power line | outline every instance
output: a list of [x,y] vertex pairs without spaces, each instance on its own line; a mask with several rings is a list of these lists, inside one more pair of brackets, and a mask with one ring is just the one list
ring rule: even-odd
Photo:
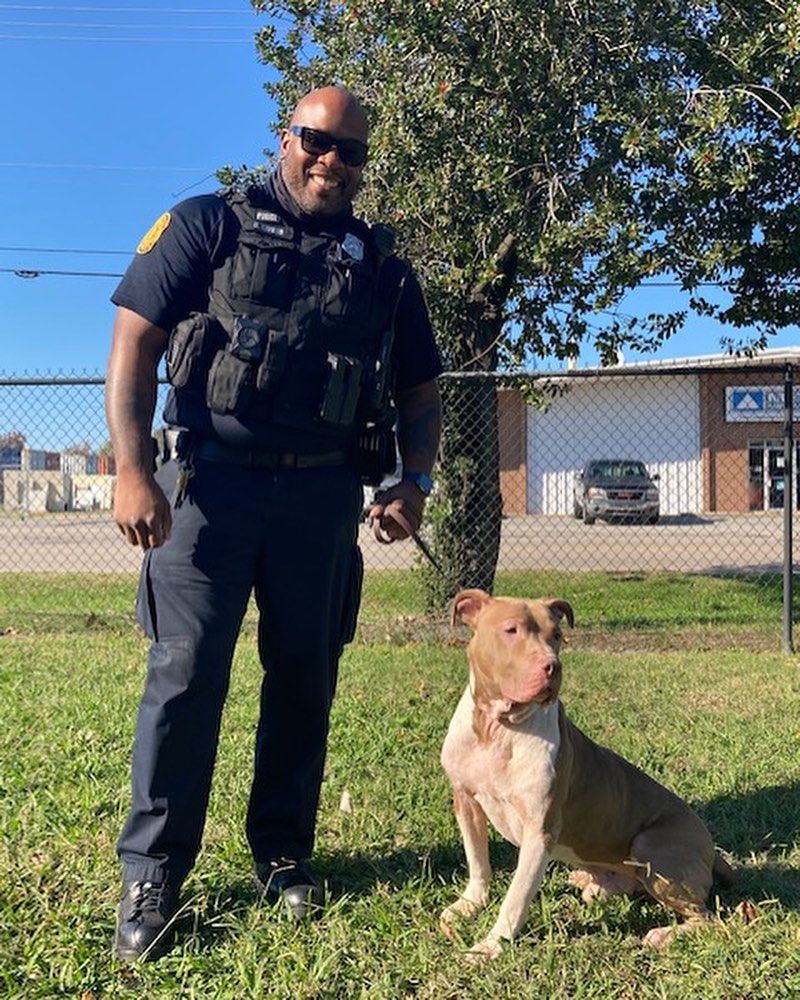
[[[61,21],[28,21],[0,20],[0,26],[7,28],[16,27],[37,28],[58,28],[73,27],[95,30],[130,28],[136,28],[144,30],[169,28],[173,26],[162,22],[154,24],[137,22],[127,23],[123,22],[105,23],[80,22],[68,23]],[[183,22],[174,26],[194,31],[210,31],[214,30],[227,31],[242,31],[242,25],[187,25]]]
[[[254,44],[254,33],[236,37],[208,37],[208,33],[240,32],[254,26],[253,10],[222,8],[204,9],[191,7],[185,8],[160,8],[153,6],[125,7],[106,7],[95,5],[78,5],[60,6],[48,4],[16,4],[0,3],[0,39],[8,41],[54,41],[151,43],[164,44]],[[160,19],[155,23],[139,20],[95,22],[84,18],[85,14],[122,15],[154,15]],[[18,20],[2,15],[4,11],[37,15],[51,13],[71,15],[56,21],[41,18]],[[137,37],[127,35],[123,37],[95,34],[115,30],[158,31],[159,36]],[[187,17],[196,18],[200,16],[225,16],[226,23],[186,23]],[[183,37],[172,37],[170,33],[180,29],[183,33]],[[230,22],[231,14],[239,18],[235,24]],[[195,32],[205,33],[205,37],[194,37]],[[58,34],[50,33],[52,29],[62,29]],[[30,29],[39,29],[39,33],[30,33]],[[181,17],[173,22],[170,17]]]
[[104,272],[93,272],[58,270],[47,270],[20,268],[0,268],[0,273],[8,273],[24,279],[34,279],[45,275],[56,276],[83,277],[118,278],[124,277],[122,273]]
[[201,39],[179,38],[156,38],[152,37],[142,38],[128,36],[122,37],[108,37],[69,35],[26,35],[0,34],[0,40],[25,42],[32,41],[89,42],[97,44],[116,43],[143,44],[176,44],[197,45],[218,44],[251,45],[255,44],[254,38],[230,39],[206,38]]
[[[29,279],[45,276],[90,277],[111,278],[122,278],[124,273],[27,268],[12,268],[0,268],[0,273],[12,274],[20,278]],[[49,248],[20,248],[0,247],[0,252],[8,251],[50,253],[99,254],[110,254],[128,257],[132,256],[132,251],[100,250],[76,250]],[[666,287],[673,288],[682,286],[683,282],[677,281],[646,281],[631,291],[644,290],[649,288]],[[695,283],[695,287],[726,288],[727,284],[717,281],[700,281]],[[788,288],[798,287],[798,282],[788,281],[783,283],[783,287]]]
[[127,256],[132,252],[128,250],[114,250],[106,249],[96,250],[81,248],[55,248],[4,246],[0,246],[0,252],[40,253],[57,254],[96,255],[122,255]]
[[185,8],[136,7],[121,7],[113,8],[105,6],[80,6],[0,3],[0,9],[7,10],[60,12],[75,13],[99,12],[106,13],[164,13],[168,14],[225,15],[235,14],[252,16],[253,11],[245,11],[241,9],[224,8],[219,9]]
[[0,163],[0,168],[49,169],[103,170],[116,171],[149,172],[199,172],[208,168],[196,166],[165,166],[90,164],[7,161]]

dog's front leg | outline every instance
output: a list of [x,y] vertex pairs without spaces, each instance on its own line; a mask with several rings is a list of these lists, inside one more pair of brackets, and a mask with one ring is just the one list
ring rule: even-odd
[[539,889],[549,860],[549,856],[541,829],[538,825],[525,828],[520,848],[517,866],[510,886],[501,906],[497,920],[486,938],[474,945],[469,954],[473,959],[496,958],[502,951],[502,939],[511,940],[516,936],[525,922],[532,901]]
[[488,890],[491,874],[489,855],[487,817],[478,802],[467,792],[456,789],[453,794],[454,810],[464,845],[468,869],[468,882],[464,891],[457,901],[445,909],[440,916],[440,929],[452,940],[454,936],[453,926],[459,918],[472,916],[486,906],[488,899]]

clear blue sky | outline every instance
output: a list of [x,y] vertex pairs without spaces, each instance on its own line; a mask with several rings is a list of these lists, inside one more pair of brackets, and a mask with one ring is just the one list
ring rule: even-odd
[[[118,279],[88,276],[87,272],[121,272],[143,233],[160,213],[182,197],[215,189],[214,170],[225,164],[257,166],[276,142],[268,127],[274,113],[262,88],[270,70],[257,62],[252,36],[261,23],[245,0],[192,0],[73,3],[0,3],[0,86],[4,108],[0,150],[0,374],[102,373],[105,366],[114,311],[108,299]],[[662,358],[717,353],[722,329],[699,319],[660,351]],[[622,311],[646,313],[674,305],[678,295],[675,289],[651,289],[628,298]],[[83,272],[74,276],[51,274],[23,280],[8,270]],[[796,327],[774,340],[772,347],[800,344]],[[592,363],[588,353],[580,363]]]

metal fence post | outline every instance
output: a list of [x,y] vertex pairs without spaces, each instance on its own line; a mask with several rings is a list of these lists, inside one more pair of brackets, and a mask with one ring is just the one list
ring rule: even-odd
[[793,520],[795,505],[794,465],[793,402],[794,390],[793,367],[789,363],[784,370],[784,546],[783,600],[784,610],[783,647],[785,653],[790,654],[794,652],[793,642]]

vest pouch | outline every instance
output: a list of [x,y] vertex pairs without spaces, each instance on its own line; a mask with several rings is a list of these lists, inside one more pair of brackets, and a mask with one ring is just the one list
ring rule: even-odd
[[213,317],[206,313],[194,312],[177,324],[170,334],[166,355],[166,372],[169,383],[177,388],[182,388],[190,384],[201,385],[215,351],[226,338],[220,323]]
[[366,262],[336,259],[335,255],[329,254],[327,261],[327,278],[322,301],[322,316],[329,322],[338,324],[343,322],[349,328],[361,331],[368,329],[373,318],[373,308],[376,286],[375,269]]
[[254,382],[254,366],[248,362],[236,357],[228,351],[220,350],[215,354],[208,376],[206,390],[206,403],[212,411],[221,415],[242,413],[247,407],[252,393]]
[[296,253],[293,230],[289,227],[280,227],[280,237],[243,229],[240,235],[238,252],[232,260],[229,284],[230,296],[235,300],[267,306],[287,312],[291,305],[293,296]]
[[354,421],[361,390],[361,381],[362,363],[357,359],[338,354],[328,353],[328,374],[319,415],[321,420],[328,424],[346,427],[350,426]]
[[380,423],[366,425],[359,430],[356,440],[354,455],[354,465],[361,482],[367,485],[378,486],[385,478],[396,470],[398,461],[396,437],[393,418]]
[[379,422],[385,418],[393,387],[393,367],[391,353],[394,337],[394,326],[389,326],[383,333],[376,353],[368,355],[366,359],[361,413],[366,420]]
[[288,357],[288,334],[284,331],[269,330],[263,360],[258,369],[256,381],[256,386],[259,392],[267,393],[274,392],[281,379],[286,368]]

